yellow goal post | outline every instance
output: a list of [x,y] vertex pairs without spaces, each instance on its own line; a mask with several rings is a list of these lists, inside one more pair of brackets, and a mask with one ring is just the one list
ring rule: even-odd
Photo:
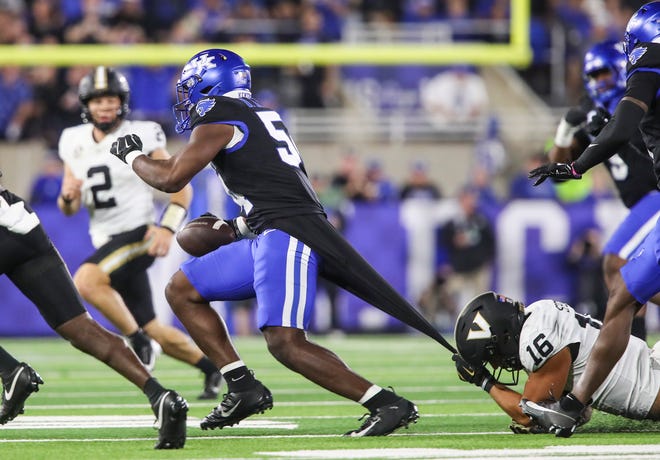
[[203,49],[214,47],[231,49],[241,55],[253,66],[265,65],[280,66],[305,64],[326,65],[375,65],[386,66],[416,64],[421,65],[445,65],[458,63],[482,66],[506,64],[525,68],[531,61],[532,55],[529,36],[530,0],[510,0],[510,39],[508,43],[488,43],[460,42],[427,44],[423,43],[387,43],[349,44],[345,43],[317,44],[224,43],[186,44],[77,45],[69,44],[50,45],[40,44],[26,44],[0,45],[0,66],[54,66],[65,67],[77,65],[142,66],[182,65],[193,55]]

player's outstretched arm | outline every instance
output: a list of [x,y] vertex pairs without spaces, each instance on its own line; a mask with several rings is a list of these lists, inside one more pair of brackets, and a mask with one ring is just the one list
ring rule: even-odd
[[188,184],[192,178],[217,156],[231,140],[234,134],[233,126],[221,124],[209,124],[199,126],[193,129],[188,145],[179,153],[168,159],[158,160],[150,158],[142,152],[142,142],[138,135],[132,134],[118,138],[112,145],[110,153],[130,165],[133,169],[146,183],[159,190],[170,193],[178,192]]

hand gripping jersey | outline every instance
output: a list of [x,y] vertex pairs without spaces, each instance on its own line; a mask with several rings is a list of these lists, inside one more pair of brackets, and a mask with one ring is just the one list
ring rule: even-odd
[[323,214],[323,210],[307,176],[302,159],[281,118],[275,111],[262,107],[254,99],[239,99],[217,96],[202,99],[194,106],[191,122],[192,127],[203,124],[218,123],[233,125],[237,131],[233,141],[213,159],[212,165],[223,181],[228,193],[242,209],[252,230],[258,233],[264,230],[265,223],[274,219],[307,214]]
[[[566,347],[571,351],[572,363],[565,391],[569,391],[585,370],[587,361],[600,330],[600,322],[577,312],[567,304],[550,300],[542,300],[533,303],[525,309],[526,318],[521,331],[519,352],[522,365],[528,373],[536,371],[544,365],[547,360]],[[651,408],[660,388],[660,362],[645,342],[636,337],[630,337],[629,343],[624,354],[603,383],[593,395],[593,407],[606,412],[636,419],[643,419]],[[562,395],[554,395],[557,399]]]
[[82,191],[82,201],[90,216],[90,234],[93,244],[97,248],[107,242],[110,236],[128,231],[154,222],[155,214],[152,189],[134,173],[130,167],[114,156],[109,154],[111,145],[118,137],[133,133],[138,135],[143,143],[143,151],[148,154],[159,148],[165,148],[166,138],[159,124],[148,121],[134,121],[124,120],[114,132],[110,133],[100,142],[96,142],[92,135],[93,125],[89,123],[65,129],[62,133],[59,143],[59,155],[77,179],[83,180]]

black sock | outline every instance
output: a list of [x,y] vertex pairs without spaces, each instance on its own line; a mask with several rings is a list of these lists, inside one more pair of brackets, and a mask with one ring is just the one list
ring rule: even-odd
[[218,369],[208,357],[204,356],[194,366],[198,368],[206,375],[210,375],[218,371]]
[[11,373],[20,363],[12,355],[7,352],[4,348],[0,347],[0,375],[4,379],[8,378]]
[[150,377],[145,384],[143,389],[143,393],[147,396],[151,405],[153,406],[162,392],[166,390],[164,388],[154,377]]
[[372,414],[377,409],[385,405],[393,403],[399,400],[400,396],[396,395],[393,391],[389,391],[385,389],[381,389],[378,393],[365,402],[364,402],[363,406],[368,409]]
[[150,346],[150,338],[142,329],[138,329],[137,331],[132,334],[128,335],[127,337],[130,341],[132,348],[140,348]]
[[222,374],[227,383],[229,392],[236,392],[248,390],[255,385],[256,381],[251,371],[245,366],[242,366]]
[[645,341],[647,336],[646,331],[645,317],[634,317],[632,323],[631,335],[639,338]]

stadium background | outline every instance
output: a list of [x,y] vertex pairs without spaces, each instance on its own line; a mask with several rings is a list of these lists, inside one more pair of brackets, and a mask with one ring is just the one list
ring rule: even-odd
[[[62,128],[79,122],[75,96],[77,80],[94,64],[115,64],[128,75],[132,88],[132,117],[160,121],[169,133],[168,149],[175,153],[186,139],[172,133],[171,107],[175,75],[188,57],[212,43],[239,51],[253,67],[255,96],[282,112],[307,165],[331,212],[342,212],[347,236],[401,292],[414,301],[434,277],[437,261],[435,231],[452,212],[457,192],[467,186],[479,190],[481,210],[488,215],[497,233],[493,288],[528,302],[541,297],[559,298],[575,305],[585,301],[580,283],[583,265],[567,263],[572,249],[592,229],[604,240],[626,212],[614,195],[602,168],[575,186],[546,190],[548,196],[540,200],[529,184],[521,189],[512,187],[545,148],[562,113],[581,94],[580,63],[585,48],[598,39],[622,37],[626,21],[643,1],[419,0],[389,1],[311,0],[189,0],[185,1],[113,0],[0,0],[0,157],[3,184],[29,198],[72,271],[91,250],[84,213],[71,219],[60,215],[53,202],[58,177],[57,138]],[[0,336],[52,334],[31,306],[4,277],[0,282],[4,320],[0,326]],[[342,329],[353,332],[403,330],[402,326],[344,293],[338,301]],[[196,178],[194,217],[209,209],[224,215],[231,212],[216,182],[205,173]],[[442,192],[441,200],[401,199],[397,193],[414,171],[424,171]],[[151,269],[160,316],[171,316],[161,289],[184,255],[176,251]],[[330,187],[347,164],[365,188],[352,195]],[[318,331],[328,329],[327,303],[319,299]],[[477,82],[467,90],[455,89],[466,75]],[[368,186],[381,192],[365,195]],[[438,77],[452,74],[449,83]]]

